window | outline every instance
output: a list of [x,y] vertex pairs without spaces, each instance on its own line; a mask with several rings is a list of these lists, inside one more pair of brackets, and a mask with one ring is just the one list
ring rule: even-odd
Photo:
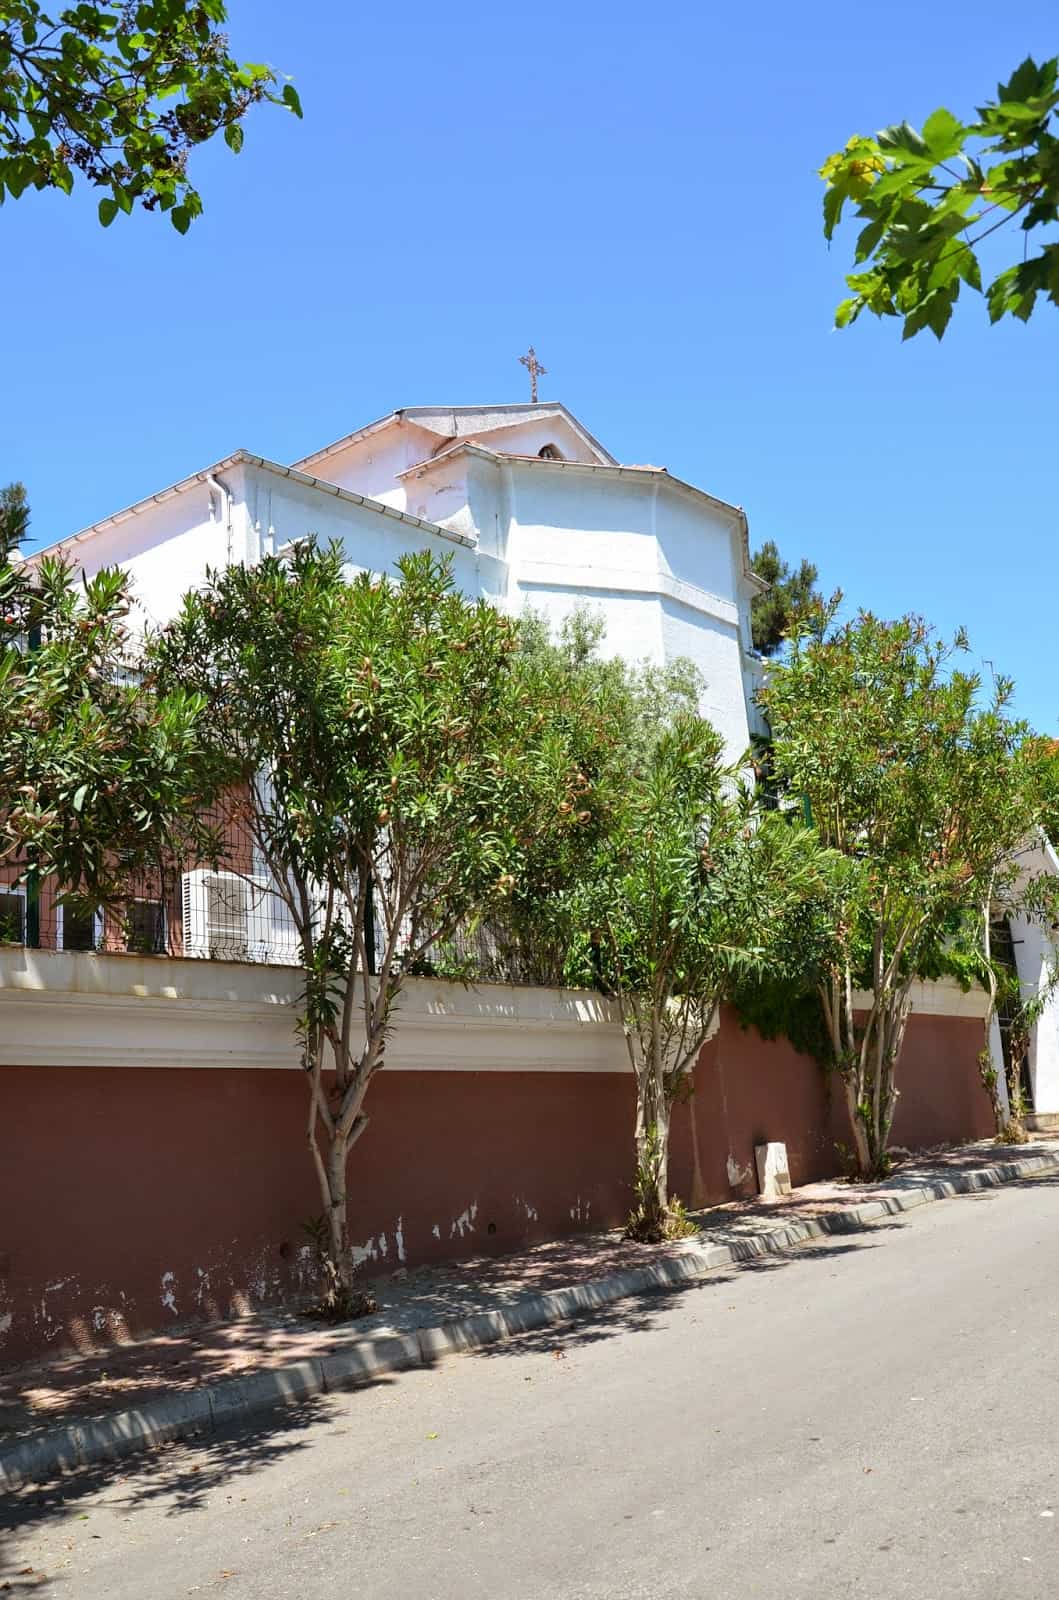
[[77,909],[71,904],[65,904],[59,907],[59,948],[68,951],[94,951],[99,943],[99,917],[96,911]]
[[248,886],[240,878],[227,874],[213,874],[207,882],[207,905],[206,910],[211,956],[217,959],[239,960],[246,959],[248,952]]
[[126,949],[130,952],[146,954],[151,953],[164,953],[166,949],[166,922],[164,906],[159,900],[137,899],[128,904],[126,919]]
[[547,443],[537,452],[540,459],[555,461],[562,461],[564,458],[556,445],[552,443]]
[[25,895],[22,890],[0,887],[0,943],[24,944],[26,932],[26,904]]

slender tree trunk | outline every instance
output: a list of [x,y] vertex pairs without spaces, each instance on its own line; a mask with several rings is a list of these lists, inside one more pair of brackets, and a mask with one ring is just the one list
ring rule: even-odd
[[656,1202],[659,1216],[663,1218],[668,1209],[669,1200],[668,1185],[669,1145],[671,1110],[663,1094],[659,1099],[658,1111],[656,1121],[656,1133],[658,1144],[657,1169],[657,1179],[655,1188]]
[[[908,1009],[908,984],[904,982],[898,990],[884,990],[882,999],[876,999],[864,1026],[858,1047],[844,1050],[840,1065],[845,1091],[858,1177],[871,1181],[885,1176],[888,1164],[887,1151],[898,1095],[895,1078],[895,1069],[903,1041]],[[843,1030],[847,1039],[854,1038],[854,1018],[850,1015]],[[850,991],[841,1001],[845,1009],[851,1004],[852,995]]]
[[992,1019],[991,1015],[987,1018],[986,1041],[977,1058],[982,1082],[989,1096],[994,1117],[997,1139],[1003,1138],[1009,1121],[1007,1108],[1001,1090],[1001,1079],[992,1058],[990,1034]]
[[990,1097],[998,1139],[1006,1134],[1010,1119],[1010,1099],[1005,1103],[1004,1089],[1008,1086],[1002,1081],[1003,1061],[999,1070],[992,1056],[992,1027],[997,1015],[997,978],[992,962],[992,945],[990,916],[993,884],[991,878],[990,887],[983,906],[983,946],[989,1002],[985,1020],[983,1047],[977,1058],[983,1083]]
[[[896,990],[885,986],[881,1001],[877,998],[867,1026],[861,1054],[861,1093],[859,1107],[867,1159],[862,1165],[862,1175],[873,1180],[885,1177],[889,1168],[888,1146],[899,1093],[896,1083],[896,1067],[901,1054],[910,1006],[910,980],[904,980]],[[870,1083],[870,1097],[864,1092]]]
[[1024,1143],[1027,1138],[1024,1120],[1026,1106],[1022,1088],[1022,1066],[1029,1048],[1030,1034],[1016,1021],[1009,1030],[1009,1055],[1006,1078],[1009,1115],[1005,1130],[1006,1137],[1013,1143]]
[[[375,1070],[381,1061],[386,1010],[380,1006],[366,1011],[360,1055],[355,1054],[351,1042],[357,1026],[352,998],[355,974],[349,973],[341,1026],[309,1026],[303,1056],[309,1091],[307,1138],[320,1192],[328,1246],[321,1262],[325,1280],[321,1302],[334,1314],[349,1310],[354,1280],[348,1209],[348,1167],[351,1150],[369,1123],[362,1108]],[[324,1047],[329,1047],[334,1059],[335,1074],[330,1094],[323,1078]]]
[[346,1142],[339,1134],[332,1139],[326,1167],[327,1182],[326,1207],[331,1257],[339,1285],[346,1290],[351,1289],[353,1277],[352,1257],[348,1223],[347,1184],[347,1166],[349,1150]]
[[635,1134],[638,1208],[645,1225],[660,1224],[668,1203],[668,1148],[669,1114],[650,1059],[637,1074],[637,1100]]
[[348,1162],[354,1145],[367,1126],[368,1119],[360,1110],[369,1085],[365,1079],[352,1100],[353,1120],[347,1132],[346,1121],[338,1122],[333,1117],[321,1127],[322,1117],[317,1092],[310,1083],[309,1140],[316,1170],[327,1230],[328,1250],[325,1266],[328,1283],[325,1289],[325,1299],[335,1306],[339,1295],[348,1296],[353,1287],[354,1277],[348,1211]]
[[[635,1149],[636,1153],[636,1204],[629,1223],[630,1236],[656,1242],[680,1221],[671,1210],[669,1190],[669,1147],[673,1109],[682,1087],[699,1056],[709,1026],[700,1019],[690,1023],[686,1015],[675,1030],[666,1024],[664,1000],[649,1002],[651,1010],[637,997],[623,1000],[622,1012],[625,1040],[636,1083]],[[693,1120],[692,1135],[698,1172],[697,1130]]]
[[857,1176],[866,1177],[871,1168],[871,1154],[866,1127],[861,1114],[862,1095],[858,1072],[855,1066],[851,1065],[842,1070],[842,1075],[857,1167]]
[[648,1235],[662,1230],[668,1206],[668,1145],[671,1108],[667,1101],[660,1025],[656,1009],[645,1015],[641,1002],[633,1001],[624,1020],[626,1041],[636,1080],[635,1148],[636,1152],[636,1222]]

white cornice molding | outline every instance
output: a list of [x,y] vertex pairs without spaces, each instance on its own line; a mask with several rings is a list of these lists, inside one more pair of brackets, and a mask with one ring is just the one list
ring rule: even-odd
[[[11,948],[0,951],[0,1065],[49,1066],[232,1067],[300,1070],[292,1020],[302,980],[298,969],[162,958],[31,951]],[[387,1070],[628,1072],[630,1068],[614,1006],[595,993],[497,985],[472,987],[409,978],[399,1000],[397,1024],[387,1050]]]
[[[946,978],[935,981],[917,981],[911,988],[911,1013],[969,1019],[984,1019],[989,1012],[989,997],[985,990],[976,987],[964,992],[955,979]],[[857,1011],[869,1011],[873,1002],[870,991],[854,991],[854,1006]]]
[[686,581],[655,570],[596,565],[580,565],[538,560],[517,560],[512,563],[514,582],[527,585],[574,589],[614,591],[645,596],[666,597],[735,628],[739,625],[739,610],[736,604]]
[[[301,982],[299,969],[157,957],[36,951],[11,946],[0,950],[0,1065],[173,1068],[178,1067],[301,1070],[293,1023]],[[407,980],[398,1004],[398,1018],[387,1052],[387,1070],[483,1072],[631,1072],[615,1006],[596,993],[503,985],[466,986],[419,978]],[[962,991],[953,980],[914,985],[911,1008],[917,1014],[983,1019],[989,999],[983,990]],[[871,996],[858,992],[854,1003],[867,1010]]]

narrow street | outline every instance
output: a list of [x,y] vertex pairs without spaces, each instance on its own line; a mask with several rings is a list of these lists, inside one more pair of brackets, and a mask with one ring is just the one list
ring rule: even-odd
[[585,1600],[784,1599],[1053,1600],[1059,1589],[1059,1269],[1059,1180],[1049,1178],[936,1205],[871,1231],[716,1275],[683,1293],[622,1303],[592,1321],[499,1346],[291,1412],[279,1427],[208,1440],[12,1497],[3,1514],[0,1593],[91,1600],[224,1595],[225,1600]]

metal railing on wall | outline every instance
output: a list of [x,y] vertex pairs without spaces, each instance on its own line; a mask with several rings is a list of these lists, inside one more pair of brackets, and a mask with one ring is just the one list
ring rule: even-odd
[[[301,965],[300,938],[289,906],[266,871],[257,866],[250,840],[233,824],[223,837],[219,864],[186,866],[167,863],[126,876],[121,904],[100,907],[62,895],[60,885],[46,877],[37,882],[25,862],[0,865],[0,943],[52,951],[161,956],[287,966]],[[410,975],[479,983],[559,984],[562,976],[547,944],[520,939],[499,923],[479,923],[459,929],[413,959],[398,947],[398,959],[405,962]],[[383,954],[384,932],[378,917],[368,916],[365,932],[371,970],[376,973]]]

